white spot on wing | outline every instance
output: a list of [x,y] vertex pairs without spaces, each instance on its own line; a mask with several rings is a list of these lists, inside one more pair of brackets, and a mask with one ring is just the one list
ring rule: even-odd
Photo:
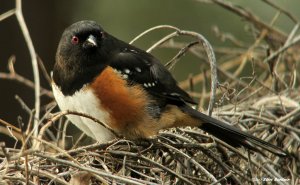
[[129,74],[130,74],[130,70],[126,68],[125,70],[124,68],[124,73]]
[[114,72],[121,75],[121,71],[120,71],[116,69],[114,69]]
[[[130,71],[129,69],[125,69],[124,72],[123,74],[122,72],[120,70],[114,69],[115,73],[116,73],[122,77],[124,79],[128,79],[129,76],[127,75],[131,72]],[[126,74],[124,74],[124,73],[128,73]]]
[[128,79],[128,75],[126,74],[122,74],[122,78],[127,79]]
[[155,82],[147,82],[149,83],[144,83],[143,86],[147,88],[154,87],[156,85]]
[[[106,112],[104,108],[100,107],[100,103],[99,100],[92,91],[91,89],[83,88],[75,93],[71,96],[64,96],[58,87],[52,82],[52,87],[54,96],[59,106],[62,111],[67,110],[75,111],[87,114],[97,119],[105,124],[109,121],[109,116],[108,112]],[[114,135],[107,129],[101,125],[87,118],[82,117],[73,115],[67,115],[68,119],[81,130],[89,136],[100,142],[105,142],[110,140],[114,138]]]
[[151,63],[148,61],[144,59],[143,61],[144,61],[146,65],[151,66]]
[[137,51],[132,49],[130,49],[131,52],[136,53],[137,53]]
[[141,72],[142,71],[141,68],[137,67],[134,69],[138,72]]
[[173,92],[174,93],[170,93],[170,95],[175,96],[181,96],[177,93]]

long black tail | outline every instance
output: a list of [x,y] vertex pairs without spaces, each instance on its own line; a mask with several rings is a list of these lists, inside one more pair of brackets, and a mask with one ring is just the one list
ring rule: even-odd
[[195,110],[187,105],[184,105],[180,107],[182,111],[187,113],[193,117],[202,121],[203,123],[199,128],[207,132],[233,146],[239,146],[237,147],[243,146],[247,148],[256,151],[260,151],[255,147],[259,147],[277,155],[282,156],[286,156],[286,154],[281,148],[262,140],[247,133],[235,127],[229,125],[223,122]]

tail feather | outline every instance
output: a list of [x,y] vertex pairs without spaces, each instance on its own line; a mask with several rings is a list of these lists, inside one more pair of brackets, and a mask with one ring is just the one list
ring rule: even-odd
[[262,140],[247,133],[235,127],[229,125],[223,122],[197,111],[186,105],[185,105],[181,107],[182,111],[187,113],[193,117],[202,121],[203,123],[199,128],[209,133],[231,145],[239,147],[239,146],[243,146],[251,150],[258,151],[259,151],[257,147],[259,147],[279,156],[286,156],[286,154],[281,148]]

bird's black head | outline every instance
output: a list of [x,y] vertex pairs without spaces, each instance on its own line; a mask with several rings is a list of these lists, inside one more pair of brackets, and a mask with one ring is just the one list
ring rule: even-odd
[[60,60],[60,58],[63,58],[64,62],[68,62],[71,64],[74,62],[82,62],[87,65],[90,59],[90,62],[95,62],[92,58],[97,56],[100,51],[101,53],[102,46],[105,39],[104,36],[105,35],[104,31],[96,22],[92,21],[79,21],[66,28],[62,35],[57,51],[57,56],[56,60]]
[[71,94],[80,88],[85,84],[93,80],[95,76],[99,74],[103,68],[107,65],[108,59],[109,51],[108,47],[102,47],[109,45],[110,36],[104,32],[104,31],[96,22],[92,21],[79,21],[66,28],[62,35],[56,54],[56,62],[53,71],[53,79],[56,84],[60,87],[65,94]]

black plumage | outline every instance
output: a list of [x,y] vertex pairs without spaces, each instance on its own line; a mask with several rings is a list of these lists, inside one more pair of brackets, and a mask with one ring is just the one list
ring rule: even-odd
[[[157,118],[164,111],[166,106],[171,105],[175,105],[183,112],[191,117],[199,120],[199,127],[230,144],[234,146],[244,146],[255,151],[257,146],[279,155],[286,155],[280,148],[255,137],[238,129],[197,111],[191,108],[188,104],[190,103],[194,104],[193,99],[183,90],[179,86],[169,71],[154,57],[150,54],[140,49],[126,43],[114,37],[106,32],[94,21],[81,21],[70,26],[63,34],[56,56],[56,62],[53,72],[53,78],[54,82],[61,90],[65,96],[70,96],[87,84],[93,81],[107,66],[111,67],[125,79],[127,80],[129,86],[138,84],[146,91],[153,100],[153,109],[162,112],[153,114]],[[92,40],[86,43],[92,35]]]

